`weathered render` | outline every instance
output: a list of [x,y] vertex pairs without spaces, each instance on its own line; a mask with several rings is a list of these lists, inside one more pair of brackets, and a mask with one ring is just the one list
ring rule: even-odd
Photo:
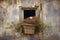
[[53,27],[48,31],[44,33],[47,33],[45,35],[45,39],[48,40],[60,40],[60,0],[44,0],[42,4],[43,6],[42,5],[43,13],[43,20],[52,24]]
[[[32,36],[26,35],[22,36],[18,33],[13,30],[15,28],[10,29],[6,29],[6,27],[8,27],[10,25],[15,24],[20,21],[23,20],[24,20],[24,15],[23,10],[27,8],[29,9],[32,8],[36,8],[36,16],[38,16],[38,17],[43,19],[45,22],[50,23],[51,23],[52,26],[51,29],[50,28],[47,32],[45,29],[44,34],[44,35],[43,39],[46,40],[60,40],[60,0],[44,0],[40,1],[36,0],[17,0],[17,3],[14,3],[14,0],[12,1],[13,0],[10,1],[6,0],[8,1],[4,1],[0,2],[0,40],[39,40],[39,37],[36,35]],[[41,12],[41,8],[42,7],[42,10]],[[42,6],[41,5],[40,4],[41,2]],[[12,3],[11,4],[11,2],[12,2]],[[40,36],[41,36],[41,35],[40,34]]]

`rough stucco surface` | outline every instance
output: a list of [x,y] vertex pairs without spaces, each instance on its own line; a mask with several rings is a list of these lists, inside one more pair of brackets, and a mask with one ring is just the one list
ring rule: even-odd
[[[20,33],[17,32],[14,30],[14,28],[11,28],[11,29],[5,29],[10,26],[9,25],[16,24],[19,21],[19,13],[20,13],[20,17],[23,17],[23,13],[22,13],[22,10],[19,10],[20,9],[19,6],[20,4],[16,5],[16,4],[12,4],[11,6],[8,2],[2,2],[2,3],[0,3],[0,5],[2,8],[1,9],[2,9],[2,12],[4,12],[6,10],[6,12],[5,12],[7,16],[6,18],[3,13],[1,13],[1,11],[0,11],[0,14],[2,14],[2,16],[1,16],[2,17],[2,16],[4,16],[3,18],[3,20],[5,20],[5,22],[3,22],[1,21],[2,23],[4,23],[4,24],[2,24],[2,29],[0,24],[0,40],[33,40],[34,39],[34,40],[39,40],[38,36],[37,35],[34,35],[33,36],[32,35],[30,36],[30,35],[24,35],[24,36],[21,36]],[[24,2],[23,4],[25,5],[26,2],[27,2],[27,4],[31,4],[31,3],[34,4],[34,2],[32,0],[29,2],[29,0],[28,1],[26,0],[24,1],[24,0],[22,0]],[[6,9],[4,10],[4,9]],[[27,5],[28,6],[28,5]],[[4,25],[4,26],[3,26]]]
[[[10,27],[8,26],[16,23],[19,21],[19,14],[18,9],[16,5],[9,5],[9,3],[7,2],[3,2],[1,3],[0,4],[0,40],[21,40],[19,39],[20,35],[20,33],[19,35],[16,31],[15,33],[12,29],[14,28],[10,29],[5,28],[8,27]],[[18,35],[18,36],[17,37],[17,35]]]
[[52,24],[52,28],[45,32],[44,31],[45,35],[44,33],[45,38],[43,39],[48,40],[60,40],[60,1],[59,0],[55,1],[57,0],[45,0],[43,3],[43,7],[42,5],[43,11],[43,20],[47,22]]
[[[44,32],[44,40],[60,40],[60,18],[59,17],[60,17],[60,4],[59,3],[60,1],[58,0],[57,2],[56,0],[44,0],[42,4],[42,8],[43,8],[43,19],[44,19],[44,21],[48,22],[48,23],[51,23],[53,27],[47,31]],[[3,25],[0,25],[0,40],[33,40],[34,39],[34,40],[39,40],[38,36],[36,35],[35,36],[24,35],[24,36],[21,36],[20,34],[14,31],[13,31],[13,28],[12,29],[6,29],[5,27],[8,26],[8,23],[9,23],[9,26],[11,23],[15,23],[18,22],[19,19],[19,11],[20,11],[21,14],[21,10],[19,10],[19,7],[15,5],[10,5],[6,2],[6,4],[5,3],[1,3],[0,6],[4,7],[2,9],[4,10],[2,12],[4,11],[5,8],[5,11],[6,11],[6,15],[9,16],[4,18],[5,22],[3,22],[4,24]],[[31,5],[31,4],[34,4],[34,2],[33,2],[34,0],[33,1],[30,1],[28,0],[28,3],[27,0],[22,0],[22,3],[24,3],[23,5],[27,6],[26,5],[29,6],[29,4]],[[2,14],[0,10],[0,14]],[[22,15],[20,14],[21,17],[23,14]],[[7,18],[6,20],[5,18]],[[1,26],[3,27],[1,28]],[[18,17],[16,18],[16,17]],[[8,20],[10,20],[8,21]],[[1,16],[2,17],[2,16]],[[7,20],[7,21],[6,21]],[[2,22],[2,21],[1,21]],[[4,26],[3,26],[4,25]]]

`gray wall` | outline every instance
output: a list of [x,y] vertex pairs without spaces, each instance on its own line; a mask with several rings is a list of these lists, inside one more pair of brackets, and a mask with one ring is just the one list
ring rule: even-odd
[[[42,12],[43,15],[42,16],[43,16],[43,19],[45,22],[47,22],[47,23],[51,23],[52,26],[51,29],[48,30],[48,31],[44,31],[44,40],[60,40],[60,18],[59,17],[60,17],[60,1],[59,0],[57,1],[56,0],[45,0],[42,2],[42,9],[43,9]],[[7,17],[7,20],[10,20],[5,22],[6,24],[5,26],[7,26],[9,22],[9,24],[13,23],[14,21],[15,23],[19,21],[19,14],[20,14],[20,18],[23,15],[21,14],[22,13],[21,10],[19,10],[19,6],[20,6],[20,4],[17,5],[14,4],[14,5],[10,5],[6,2],[6,4],[5,4],[3,2],[0,5],[1,6],[4,8],[3,10],[5,9],[7,11],[6,13],[7,13],[8,17]],[[32,39],[36,40],[35,39],[38,40],[38,37],[35,36],[29,36],[30,35],[20,36],[20,34],[14,31],[13,31],[13,29],[6,29],[2,27],[2,28],[0,27],[0,40],[9,40],[10,39],[10,40],[25,40],[25,39],[27,40],[30,39],[32,37]],[[35,2],[34,0],[32,1],[31,0],[29,1],[29,0],[22,0],[23,6],[26,6],[27,5],[27,6],[31,6],[31,4],[34,4],[33,1]],[[3,7],[6,6],[6,7]],[[30,3],[28,4],[28,3]],[[30,4],[30,5],[29,4]],[[20,12],[19,11],[20,11]],[[5,17],[6,18],[6,17]],[[16,18],[17,17],[17,18]],[[7,22],[7,23],[6,22]],[[4,29],[4,30],[3,30]]]
[[60,40],[60,1],[58,0],[44,0],[42,4],[44,5],[42,5],[43,13],[43,20],[48,23],[51,23],[52,25],[51,29],[49,29],[49,30],[44,32],[45,34],[44,35],[44,39],[49,40]]

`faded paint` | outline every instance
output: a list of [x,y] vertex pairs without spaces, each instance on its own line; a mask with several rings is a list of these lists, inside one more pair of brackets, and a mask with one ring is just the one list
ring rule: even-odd
[[[6,40],[9,40],[10,39],[10,40],[25,40],[25,39],[28,40],[30,38],[33,37],[33,36],[25,35],[25,36],[21,37],[21,35],[18,33],[17,32],[13,32],[12,29],[5,29],[5,26],[7,26],[9,22],[9,26],[11,23],[14,23],[14,24],[17,23],[19,21],[19,17],[22,17],[23,18],[23,11],[21,10],[22,5],[23,7],[30,7],[32,6],[35,5],[35,2],[36,2],[36,6],[38,2],[36,2],[36,0],[22,0],[22,1],[18,1],[22,3],[18,3],[18,4],[13,4],[12,5],[7,2],[2,2],[0,3],[0,6],[2,6],[3,8],[2,8],[3,11],[6,11],[7,18],[6,17],[4,17],[5,22],[3,22],[4,23],[4,28],[2,27],[2,28],[0,28],[0,30],[1,32],[0,33],[1,37],[0,37],[1,39],[0,40],[5,40],[6,39]],[[43,17],[43,19],[45,22],[50,23],[52,24],[53,27],[47,31],[44,31],[44,38],[45,40],[60,40],[60,18],[59,18],[60,17],[60,1],[59,0],[56,1],[56,0],[44,0],[42,4],[42,13],[44,14],[40,16]],[[34,36],[34,40],[36,39],[36,40],[39,40],[35,38],[39,38]],[[1,15],[2,13],[0,13]],[[36,12],[39,13],[39,12]],[[4,6],[6,6],[4,7]],[[1,16],[1,17],[3,17]],[[2,25],[3,26],[3,24]],[[1,25],[0,26],[1,27]],[[38,8],[39,9],[39,8]],[[5,9],[5,10],[4,9]],[[1,12],[1,11],[0,11]],[[1,21],[2,22],[2,21]],[[3,29],[2,28],[3,28]]]
[[43,8],[43,19],[45,22],[50,23],[52,24],[52,28],[45,32],[44,31],[45,34],[44,35],[46,40],[60,40],[60,30],[59,32],[60,28],[60,1],[58,0],[45,0],[43,3],[42,10]]

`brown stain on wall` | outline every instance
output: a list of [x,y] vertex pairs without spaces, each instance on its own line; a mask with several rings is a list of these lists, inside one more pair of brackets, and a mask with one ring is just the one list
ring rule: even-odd
[[8,2],[10,4],[14,4],[12,3],[17,4],[17,0],[0,0],[0,3],[4,2]]
[[4,1],[8,1],[6,0],[0,0],[0,3]]
[[60,0],[54,0],[53,3],[55,6],[59,6],[60,8]]

